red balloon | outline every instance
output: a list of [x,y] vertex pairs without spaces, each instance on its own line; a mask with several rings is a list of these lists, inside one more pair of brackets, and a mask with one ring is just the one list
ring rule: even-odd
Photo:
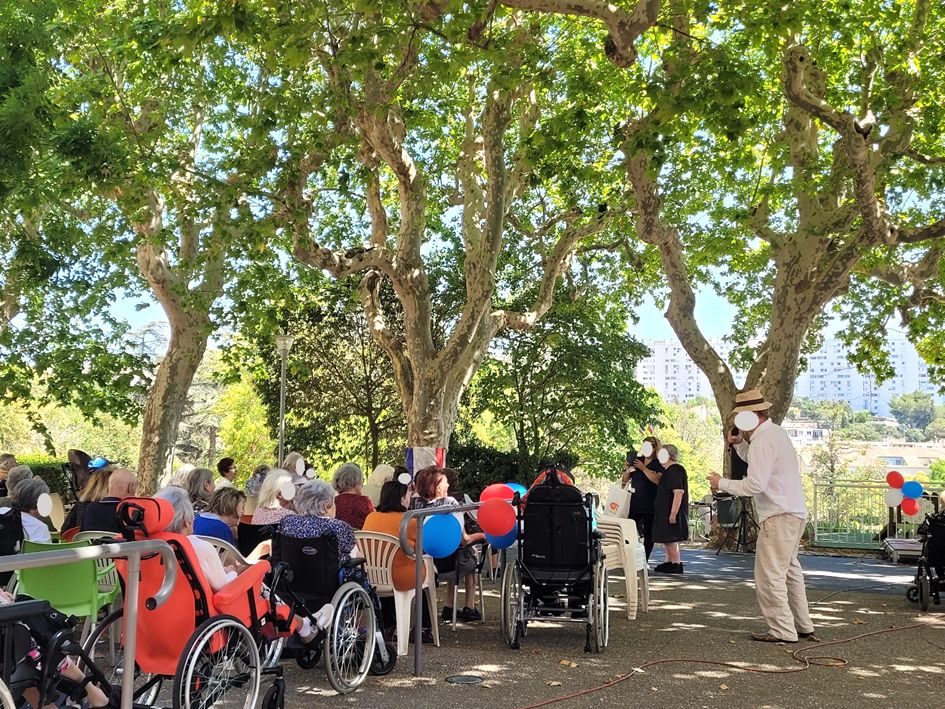
[[915,499],[907,498],[904,498],[901,504],[901,507],[904,514],[909,515],[916,515],[919,511],[919,501]]
[[888,485],[892,488],[897,489],[901,489],[904,483],[904,478],[902,474],[897,471],[890,471],[886,476],[886,480]]
[[495,483],[485,488],[480,496],[480,502],[484,502],[491,499],[510,500],[514,497],[514,491],[507,485],[499,483]]
[[484,502],[478,509],[477,520],[481,529],[487,534],[497,537],[503,536],[510,533],[516,525],[516,512],[510,503],[501,499],[494,498]]

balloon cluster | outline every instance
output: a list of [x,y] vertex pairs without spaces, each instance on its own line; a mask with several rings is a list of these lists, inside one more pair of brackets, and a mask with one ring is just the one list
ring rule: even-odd
[[[489,485],[480,496],[481,505],[478,510],[477,521],[487,540],[493,547],[504,549],[515,543],[517,532],[517,517],[515,509],[510,503],[517,492],[521,497],[528,491],[525,487],[516,483]],[[433,558],[441,558],[449,556],[457,550],[462,539],[462,523],[460,514],[439,514],[428,517],[423,527],[423,551]]]
[[903,513],[910,516],[918,514],[919,510],[919,500],[922,496],[924,491],[920,482],[914,480],[905,481],[903,475],[897,471],[890,471],[885,478],[889,487],[884,494],[884,498],[888,507],[901,506]]

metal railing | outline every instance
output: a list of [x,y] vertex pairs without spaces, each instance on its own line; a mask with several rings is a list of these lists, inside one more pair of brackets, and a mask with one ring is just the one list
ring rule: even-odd
[[[883,495],[889,488],[885,481],[849,482],[833,482],[814,480],[811,519],[812,525],[811,542],[812,546],[870,549],[880,549],[884,537],[894,538],[913,537],[917,526],[923,521],[924,515],[909,517],[903,516],[900,508],[888,508]],[[925,493],[932,496],[933,506],[942,496],[942,487],[924,484]]]
[[[157,539],[132,542],[115,543],[53,551],[48,551],[0,557],[0,572],[52,566],[86,560],[94,560],[124,558],[128,559],[127,582],[125,593],[125,608],[130,610],[130,616],[125,618],[124,629],[124,651],[123,660],[125,668],[134,667],[136,645],[137,613],[139,596],[140,564],[142,555],[159,553],[164,561],[165,575],[162,584],[155,596],[145,599],[145,605],[150,611],[159,607],[170,597],[177,579],[177,562],[173,550],[166,542]],[[121,709],[132,709],[135,672],[123,672]]]
[[[446,507],[436,507],[413,510],[408,510],[402,517],[398,536],[401,549],[406,555],[414,557],[416,573],[415,580],[415,613],[414,636],[415,655],[414,660],[414,676],[420,676],[422,659],[422,631],[423,577],[424,566],[422,549],[423,525],[423,519],[436,515],[472,512],[478,509],[483,503],[474,503],[465,505]],[[408,536],[409,525],[412,520],[416,520],[416,549],[410,542]],[[431,622],[437,622],[436,618],[431,618]]]

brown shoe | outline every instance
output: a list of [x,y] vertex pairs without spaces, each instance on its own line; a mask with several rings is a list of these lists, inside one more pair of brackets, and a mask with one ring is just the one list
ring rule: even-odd
[[799,640],[805,640],[813,642],[820,642],[820,639],[815,636],[815,632],[811,631],[806,633],[798,632],[798,636]]
[[795,640],[785,640],[777,637],[769,633],[765,633],[761,634],[753,634],[750,636],[753,641],[772,643],[787,643],[792,644],[798,642]]

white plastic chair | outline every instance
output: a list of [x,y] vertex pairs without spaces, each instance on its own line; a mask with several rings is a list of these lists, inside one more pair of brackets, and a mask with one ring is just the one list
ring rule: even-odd
[[61,530],[65,521],[66,513],[64,504],[61,495],[58,493],[54,492],[49,494],[52,501],[52,508],[49,517],[55,527],[56,530]]
[[[407,655],[408,647],[411,609],[415,595],[415,588],[400,592],[394,588],[392,570],[394,558],[401,547],[397,538],[387,534],[355,530],[355,536],[361,556],[366,559],[366,568],[369,579],[379,597],[393,596],[395,605],[395,609],[398,656]],[[440,646],[436,593],[435,588],[435,571],[432,558],[424,555],[423,559],[426,572],[423,588],[430,614],[434,644]]]
[[603,544],[606,570],[621,569],[625,579],[627,614],[628,619],[632,620],[636,618],[639,594],[639,604],[642,612],[648,612],[649,591],[648,572],[645,550],[639,539],[635,522],[631,519],[614,517],[600,514],[597,518],[598,529],[606,535]]

